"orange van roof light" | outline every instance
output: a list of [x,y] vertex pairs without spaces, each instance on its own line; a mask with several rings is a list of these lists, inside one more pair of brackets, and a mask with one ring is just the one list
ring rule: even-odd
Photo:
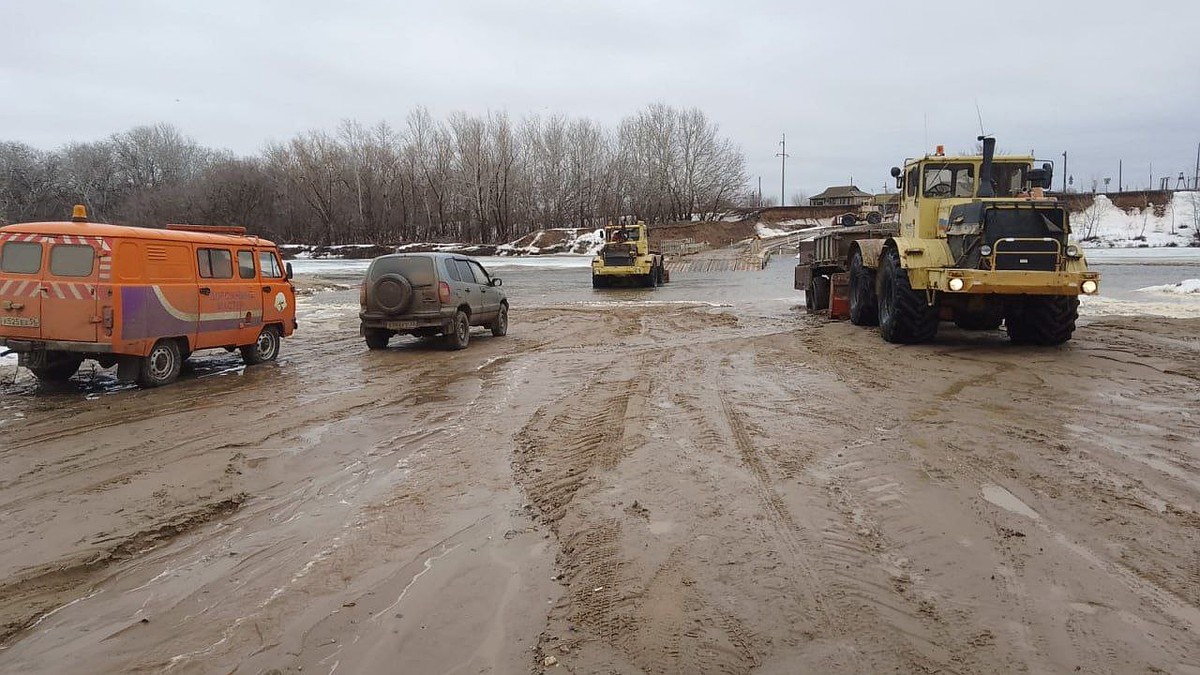
[[935,154],[939,156],[943,156],[944,154],[944,145],[937,145],[936,148],[936,152]]
[[87,222],[88,220],[87,211],[84,205],[77,204],[74,205],[71,220],[73,222]]

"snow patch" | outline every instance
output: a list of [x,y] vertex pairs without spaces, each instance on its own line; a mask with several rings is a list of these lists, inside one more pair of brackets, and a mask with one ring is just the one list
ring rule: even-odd
[[1141,288],[1137,292],[1152,293],[1179,294],[1200,294],[1200,279],[1188,279],[1175,284],[1160,285]]
[[1106,195],[1096,195],[1093,204],[1083,211],[1071,213],[1071,227],[1073,235],[1083,246],[1091,248],[1122,247],[1185,247],[1196,243],[1196,233],[1200,226],[1200,192],[1193,191],[1174,192],[1168,204],[1128,210],[1117,208]]

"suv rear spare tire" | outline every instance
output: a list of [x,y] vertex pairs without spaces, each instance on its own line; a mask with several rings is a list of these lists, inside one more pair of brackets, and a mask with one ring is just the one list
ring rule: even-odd
[[374,282],[372,296],[377,306],[386,312],[395,314],[403,312],[410,306],[413,296],[412,285],[406,277],[395,273],[383,275]]

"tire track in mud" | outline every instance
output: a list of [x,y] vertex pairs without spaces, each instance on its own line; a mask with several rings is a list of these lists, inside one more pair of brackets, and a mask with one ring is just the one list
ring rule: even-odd
[[85,595],[103,581],[105,569],[113,564],[130,559],[166,544],[176,538],[212,521],[225,517],[240,508],[248,497],[240,494],[227,499],[199,506],[187,512],[176,514],[168,521],[148,529],[126,535],[100,550],[93,550],[73,560],[61,561],[29,570],[0,584],[0,615],[6,618],[0,626],[0,650],[6,648],[14,639],[75,598]]

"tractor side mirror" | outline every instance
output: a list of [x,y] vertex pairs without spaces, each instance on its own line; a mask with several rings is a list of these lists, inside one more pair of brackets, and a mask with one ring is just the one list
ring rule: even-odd
[[896,181],[897,188],[901,188],[903,183],[902,178],[902,170],[898,167],[892,167],[890,172],[893,177]]
[[1052,166],[1047,164],[1042,167],[1029,170],[1027,175],[1027,179],[1032,187],[1039,187],[1045,189],[1050,189],[1052,180]]

